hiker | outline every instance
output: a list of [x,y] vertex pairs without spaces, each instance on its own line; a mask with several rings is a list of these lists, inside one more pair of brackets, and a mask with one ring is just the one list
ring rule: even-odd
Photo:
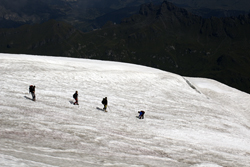
[[78,91],[77,91],[73,94],[73,99],[74,97],[75,101],[73,104],[75,105],[79,105],[78,102]]
[[29,94],[30,92],[32,96],[32,100],[35,101],[36,101],[35,90],[35,85],[33,86],[34,85],[30,85],[29,90]]
[[139,118],[140,119],[144,119],[144,116],[145,112],[143,111],[138,111],[139,115],[138,119]]
[[108,100],[107,102],[107,97],[105,97],[104,99],[103,97],[102,103],[104,106],[103,110],[107,112],[106,108],[107,109]]

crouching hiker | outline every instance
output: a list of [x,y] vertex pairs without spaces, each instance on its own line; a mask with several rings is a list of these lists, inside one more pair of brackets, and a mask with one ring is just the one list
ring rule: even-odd
[[78,91],[77,91],[73,94],[73,99],[74,97],[75,101],[73,104],[75,105],[79,105],[78,102]]
[[35,101],[36,101],[35,90],[35,86],[31,85],[30,84],[29,90],[29,94],[30,92],[32,96],[32,100]]
[[108,101],[106,96],[104,99],[103,97],[102,103],[104,106],[103,110],[106,112],[107,112],[106,108],[107,110]]
[[138,118],[140,119],[144,119],[144,116],[145,112],[143,111],[138,111],[139,115]]

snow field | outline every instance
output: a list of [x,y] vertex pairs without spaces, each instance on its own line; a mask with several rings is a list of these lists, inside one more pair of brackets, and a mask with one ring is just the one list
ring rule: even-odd
[[[0,166],[77,166],[151,166],[202,167],[217,167],[221,166],[236,167],[240,166],[245,167],[250,166],[250,132],[249,95],[212,80],[199,78],[185,78],[181,76],[148,67],[122,63],[93,60],[38,56],[0,54],[0,83],[1,87],[0,102],[0,146]],[[37,102],[30,101],[31,96],[28,92],[28,87],[32,84],[36,85]],[[108,96],[109,105],[107,114],[97,108],[102,108],[101,99]],[[73,93],[77,90],[79,94],[79,107],[71,104]],[[145,120],[140,120],[136,118],[138,110],[145,110]]]

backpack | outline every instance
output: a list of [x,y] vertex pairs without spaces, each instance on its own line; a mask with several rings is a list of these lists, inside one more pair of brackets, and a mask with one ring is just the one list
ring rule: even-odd
[[74,95],[73,93],[73,97],[75,100],[77,96],[76,92]]
[[33,90],[33,85],[30,85],[29,88],[29,92],[32,92]]
[[103,98],[102,103],[103,105],[107,105],[108,101],[107,102],[107,98]]
[[140,116],[144,116],[145,112],[144,111],[140,111]]

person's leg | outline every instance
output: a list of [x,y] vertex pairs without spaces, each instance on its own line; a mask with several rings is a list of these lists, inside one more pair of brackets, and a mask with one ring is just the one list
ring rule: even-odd
[[78,106],[78,98],[75,98],[74,106],[76,103]]
[[30,93],[32,94],[32,100],[35,101],[36,99],[35,93],[34,92]]

